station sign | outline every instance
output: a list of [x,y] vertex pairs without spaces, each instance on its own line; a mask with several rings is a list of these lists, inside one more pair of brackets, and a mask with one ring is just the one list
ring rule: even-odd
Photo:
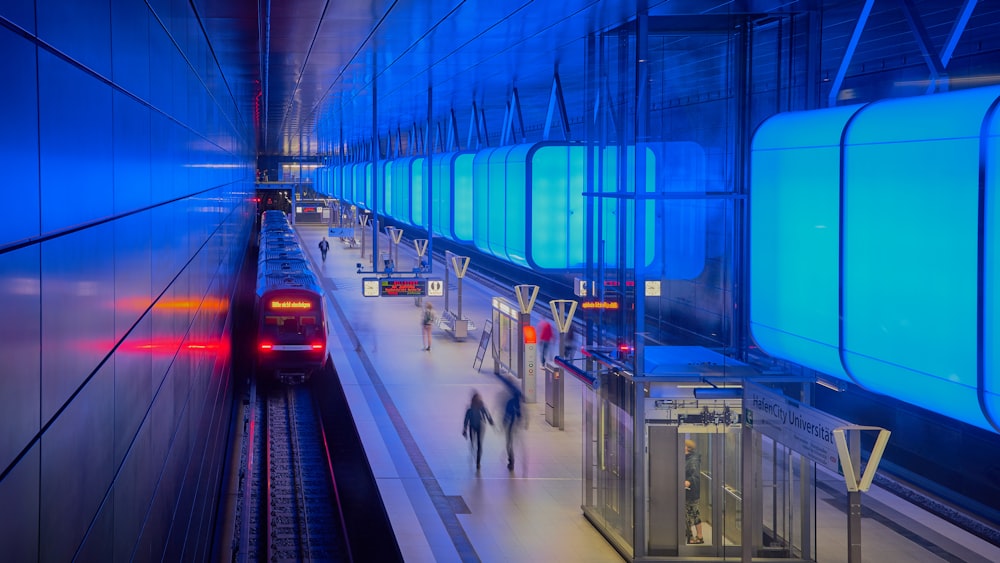
[[791,398],[760,385],[747,381],[743,387],[744,416],[747,425],[777,442],[781,443],[823,466],[836,472],[840,472],[839,454],[836,441],[835,430],[849,425],[849,423],[811,407],[803,405]]
[[444,289],[443,281],[439,279],[392,277],[384,277],[380,278],[363,278],[362,283],[363,297],[405,297],[442,296]]

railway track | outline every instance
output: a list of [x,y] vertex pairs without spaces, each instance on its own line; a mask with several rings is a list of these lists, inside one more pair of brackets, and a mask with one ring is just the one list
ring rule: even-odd
[[238,506],[236,537],[240,539],[233,560],[243,562],[267,562],[312,561],[349,562],[353,559],[323,426],[310,388],[306,386],[273,386],[264,394],[252,385],[246,409],[242,470],[243,479]]

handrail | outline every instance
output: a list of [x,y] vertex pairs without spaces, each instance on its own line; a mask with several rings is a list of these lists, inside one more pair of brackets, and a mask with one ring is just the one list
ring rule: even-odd
[[593,390],[597,390],[599,387],[599,379],[596,378],[590,375],[585,371],[570,363],[570,360],[556,355],[553,360],[554,363],[565,370]]

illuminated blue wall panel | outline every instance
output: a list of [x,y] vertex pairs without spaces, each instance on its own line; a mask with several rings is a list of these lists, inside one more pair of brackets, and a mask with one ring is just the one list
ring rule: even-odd
[[425,203],[428,201],[427,186],[424,181],[426,157],[417,157],[413,159],[410,168],[410,191],[411,197],[408,219],[409,224],[426,230],[428,226],[429,206]]
[[434,221],[433,233],[453,240],[457,240],[453,232],[453,215],[452,211],[454,195],[453,180],[454,173],[453,168],[453,163],[458,153],[434,154],[431,159],[431,175],[434,194],[431,203]]
[[760,126],[752,141],[750,219],[750,314],[752,334],[758,345],[766,352],[844,379],[849,379],[841,364],[839,354],[839,242],[840,146],[843,128],[861,106],[850,106],[823,110],[775,115]]
[[705,200],[698,197],[706,192],[706,158],[704,148],[695,142],[667,142],[647,145],[646,158],[647,177],[646,190],[677,194],[690,194],[690,199],[668,199],[661,201],[646,200],[647,225],[656,225],[652,230],[656,247],[646,240],[647,258],[644,274],[649,279],[691,280],[702,274],[706,264],[707,207]]
[[[776,116],[763,124],[753,140],[751,179],[751,324],[754,337],[765,351],[899,399],[982,428],[995,430],[986,414],[996,419],[997,393],[995,351],[1000,341],[995,333],[997,310],[992,290],[997,258],[995,231],[990,228],[997,216],[995,194],[997,158],[995,112],[1000,86],[928,96],[881,101],[859,108],[842,108]],[[984,230],[980,230],[980,189],[984,190]],[[978,321],[982,309],[983,341],[980,347]],[[980,274],[983,280],[983,304],[979,300]]]
[[470,153],[463,153],[456,156],[453,162],[453,174],[454,182],[452,186],[453,235],[456,240],[463,241],[472,241],[473,235],[473,167],[474,155]]
[[[637,207],[631,198],[620,199],[605,197],[596,202],[596,213],[603,219],[600,227],[594,229],[591,233],[596,248],[603,243],[605,255],[605,264],[609,267],[615,267],[620,264],[624,264],[628,267],[635,267],[634,219]],[[605,193],[615,193],[619,191],[620,175],[618,156],[621,148],[614,146],[604,148],[601,165],[595,167],[595,174],[600,174],[599,170],[603,169],[603,179],[599,178],[595,182],[597,191]],[[644,210],[646,223],[643,265],[648,270],[653,264],[656,253],[657,234],[662,227],[656,219],[656,204],[650,201],[645,206]],[[645,181],[639,186],[640,192],[653,193],[656,189],[656,157],[648,145],[645,151]],[[625,179],[624,194],[634,194],[637,189],[635,178],[637,173],[634,145],[626,148]],[[623,249],[620,238],[619,230],[622,219],[628,227],[627,236]],[[585,241],[581,236],[579,245],[584,245]]]
[[434,193],[432,200],[434,233],[457,241],[472,242],[472,217],[473,213],[472,168],[474,152],[452,152],[433,156],[432,170],[433,178],[432,184]]
[[984,207],[983,220],[984,224],[983,265],[983,343],[981,352],[983,368],[982,379],[982,397],[986,414],[995,425],[1000,425],[1000,287],[1000,192],[1000,100],[991,107],[984,130],[984,140],[982,153],[985,163],[983,167]]
[[549,145],[538,147],[531,156],[530,168],[531,182],[531,259],[534,269],[563,269],[581,267],[585,260],[585,227],[586,213],[583,193],[586,189],[586,150],[584,146]]
[[[182,2],[87,2],[48,0],[36,2],[0,2],[0,18],[23,27],[0,26],[0,73],[6,81],[0,92],[0,121],[5,129],[0,152],[10,193],[9,218],[0,225],[0,309],[7,320],[0,329],[0,354],[7,377],[0,378],[0,501],[13,517],[0,530],[4,559],[13,561],[128,560],[140,552],[152,559],[178,560],[181,545],[188,560],[210,559],[215,537],[199,516],[215,511],[227,454],[220,449],[233,408],[232,379],[225,376],[229,365],[231,328],[226,319],[256,215],[252,199],[256,156],[253,124],[246,122],[227,80],[193,7]],[[208,432],[191,432],[195,420]]]
[[392,171],[393,169],[391,161],[379,161],[378,166],[379,173],[377,185],[378,199],[376,212],[386,216],[391,208],[391,200]]
[[878,102],[864,107],[847,130],[844,143],[843,271],[844,359],[847,371],[864,387],[981,426],[987,425],[977,406],[977,309],[979,158],[979,138],[984,116],[999,91],[988,92],[977,90]]

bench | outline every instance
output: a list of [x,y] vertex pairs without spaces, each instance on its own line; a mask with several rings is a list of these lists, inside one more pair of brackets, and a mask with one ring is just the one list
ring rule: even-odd
[[456,341],[461,341],[468,337],[468,331],[476,329],[475,323],[470,319],[467,318],[459,319],[456,314],[451,311],[444,311],[441,316],[438,322],[438,328],[451,334]]

